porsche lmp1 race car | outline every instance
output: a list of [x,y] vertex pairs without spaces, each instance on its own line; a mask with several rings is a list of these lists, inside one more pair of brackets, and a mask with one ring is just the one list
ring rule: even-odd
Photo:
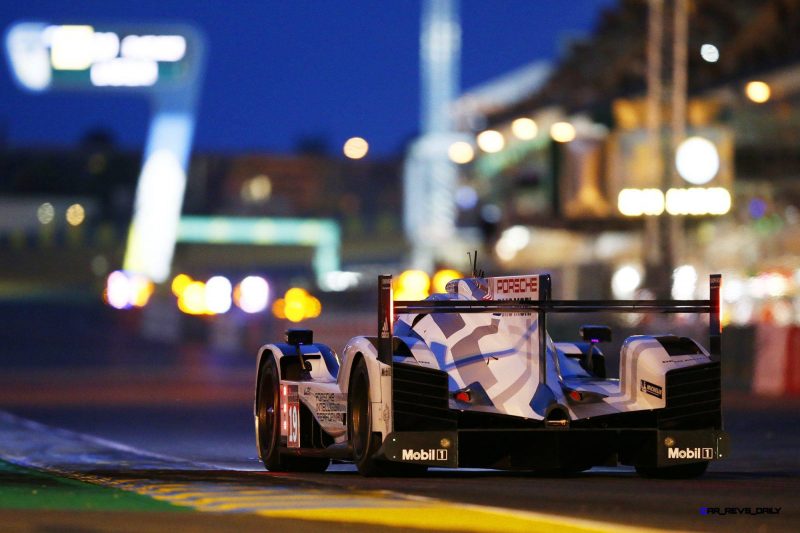
[[[467,467],[571,473],[602,465],[633,465],[641,475],[651,477],[695,477],[702,474],[710,461],[727,457],[729,436],[722,430],[720,371],[720,275],[711,275],[709,300],[556,301],[550,298],[550,275],[454,279],[448,283],[445,294],[435,294],[423,301],[393,301],[391,276],[379,276],[378,335],[351,338],[341,355],[314,340],[312,330],[288,330],[285,343],[268,344],[259,349],[254,413],[259,457],[270,471],[324,471],[332,460],[352,461],[363,475],[400,475],[423,472],[428,467]],[[582,342],[554,342],[547,333],[548,313],[601,312],[709,313],[709,350],[690,338],[670,334],[629,336],[620,347],[619,379],[606,378],[604,357],[597,344],[611,339],[608,326],[582,326]]]

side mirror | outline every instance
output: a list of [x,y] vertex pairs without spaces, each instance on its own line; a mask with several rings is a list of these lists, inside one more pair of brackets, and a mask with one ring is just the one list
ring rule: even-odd
[[599,325],[582,325],[579,330],[581,336],[583,340],[595,344],[601,342],[610,342],[612,339],[611,329],[607,326]]

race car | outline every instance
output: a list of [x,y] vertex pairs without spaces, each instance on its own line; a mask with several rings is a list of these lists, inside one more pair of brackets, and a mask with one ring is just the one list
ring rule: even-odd
[[[352,461],[363,476],[420,474],[430,467],[463,467],[572,473],[603,465],[631,465],[645,477],[695,477],[703,474],[710,462],[728,455],[729,437],[722,429],[720,371],[720,275],[711,275],[709,300],[630,300],[626,301],[552,300],[549,274],[453,279],[444,292],[420,301],[393,301],[391,276],[380,276],[376,335],[354,337],[340,354],[314,339],[311,329],[288,329],[285,342],[262,345],[258,354],[254,416],[259,457],[270,471],[324,471],[332,460]],[[605,358],[598,345],[612,339],[607,326],[589,325],[581,327],[581,341],[554,342],[546,332],[549,313],[590,313],[599,311],[645,313],[709,313],[709,349],[690,338],[670,334],[629,336],[620,347],[619,378],[606,378]]]

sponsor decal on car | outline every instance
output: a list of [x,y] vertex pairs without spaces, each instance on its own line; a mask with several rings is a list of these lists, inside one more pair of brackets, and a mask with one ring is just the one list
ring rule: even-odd
[[447,461],[448,457],[448,450],[443,448],[422,450],[408,449],[404,448],[402,451],[402,460],[427,461]]
[[528,299],[539,300],[539,275],[527,276],[495,277],[489,278],[490,288],[490,293],[494,299],[502,300],[511,299]]
[[709,447],[699,448],[701,447],[691,448],[683,448],[669,447],[667,455],[669,459],[714,459],[714,449]]
[[309,405],[317,420],[323,427],[330,428],[340,428],[344,426],[346,410],[346,395],[342,393],[338,393],[322,391],[316,391],[309,387],[303,387],[301,397],[304,402]]
[[663,399],[663,388],[660,386],[652,383],[648,381],[642,379],[640,382],[640,391],[644,392],[655,397],[659,399]]

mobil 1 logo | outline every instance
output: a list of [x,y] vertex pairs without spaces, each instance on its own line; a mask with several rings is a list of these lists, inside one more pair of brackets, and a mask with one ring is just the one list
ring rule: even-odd
[[410,449],[404,448],[402,451],[402,460],[407,461],[441,461],[446,462],[448,459],[448,450],[440,448],[438,449]]
[[643,379],[640,382],[640,391],[655,397],[659,399],[663,399],[663,388],[660,386],[650,382]]

